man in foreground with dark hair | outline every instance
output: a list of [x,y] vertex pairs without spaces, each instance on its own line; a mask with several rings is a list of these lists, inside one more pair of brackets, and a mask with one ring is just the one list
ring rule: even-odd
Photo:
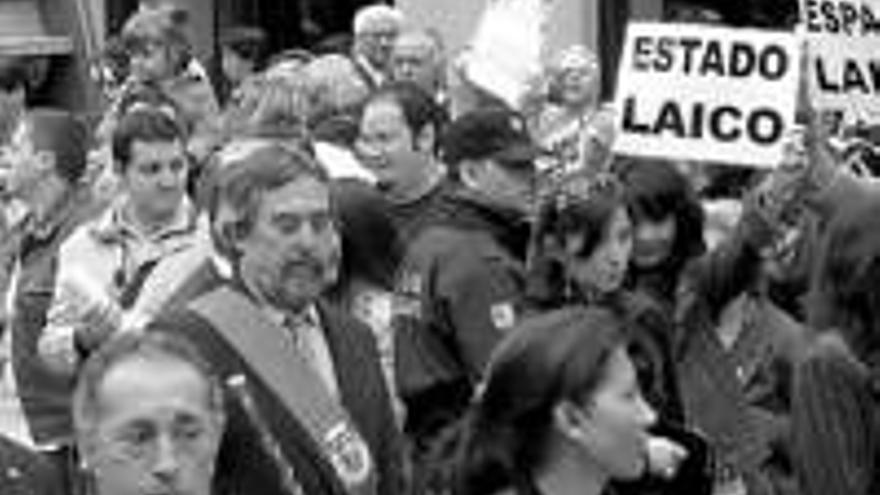
[[189,343],[174,335],[129,333],[116,337],[88,360],[79,377],[73,402],[73,415],[84,472],[95,495],[150,495],[158,493],[171,493],[185,495],[211,495],[216,459],[225,425],[224,396],[222,386],[217,377]]

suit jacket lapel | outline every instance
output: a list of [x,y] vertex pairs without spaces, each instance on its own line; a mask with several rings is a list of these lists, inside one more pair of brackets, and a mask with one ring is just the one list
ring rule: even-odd
[[337,382],[339,389],[341,402],[355,421],[359,423],[365,407],[361,398],[361,392],[362,388],[360,382],[363,378],[361,371],[361,360],[356,348],[357,343],[350,336],[351,329],[347,328],[346,322],[340,316],[337,309],[321,301],[317,306],[321,319],[321,325],[333,362]]

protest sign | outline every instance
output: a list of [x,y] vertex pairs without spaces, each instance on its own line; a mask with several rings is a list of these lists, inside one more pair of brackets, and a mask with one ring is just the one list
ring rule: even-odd
[[623,154],[770,167],[779,163],[782,157],[785,134],[794,122],[800,66],[798,37],[789,33],[704,26],[654,23],[631,23],[627,30],[627,37],[619,70],[616,100],[618,136],[614,151]]
[[812,100],[819,110],[840,113],[848,123],[859,121],[874,123],[880,121],[880,22],[880,0],[801,0],[801,26],[808,44],[808,70]]

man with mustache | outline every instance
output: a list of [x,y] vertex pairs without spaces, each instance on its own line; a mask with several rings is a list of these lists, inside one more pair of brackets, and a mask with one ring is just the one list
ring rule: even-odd
[[225,164],[219,175],[211,208],[218,252],[232,264],[232,277],[159,318],[148,329],[185,335],[202,350],[226,380],[235,379],[249,398],[245,404],[234,403],[229,413],[229,428],[219,457],[217,485],[225,493],[291,494],[291,478],[309,494],[397,494],[400,490],[400,443],[373,338],[368,328],[322,303],[319,295],[335,280],[340,254],[340,241],[330,201],[327,175],[311,156],[283,145],[266,143]]

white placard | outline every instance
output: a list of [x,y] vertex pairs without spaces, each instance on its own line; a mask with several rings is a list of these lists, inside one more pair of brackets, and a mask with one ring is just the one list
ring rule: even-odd
[[794,123],[800,68],[800,51],[798,38],[792,33],[704,26],[690,24],[632,23],[627,28],[627,38],[619,70],[616,100],[618,137],[615,143],[615,151],[623,154],[768,167],[774,166],[781,161],[785,135]]
[[801,0],[801,27],[808,43],[808,62],[811,94],[815,105],[822,110],[842,113],[846,121],[880,122],[880,0]]

